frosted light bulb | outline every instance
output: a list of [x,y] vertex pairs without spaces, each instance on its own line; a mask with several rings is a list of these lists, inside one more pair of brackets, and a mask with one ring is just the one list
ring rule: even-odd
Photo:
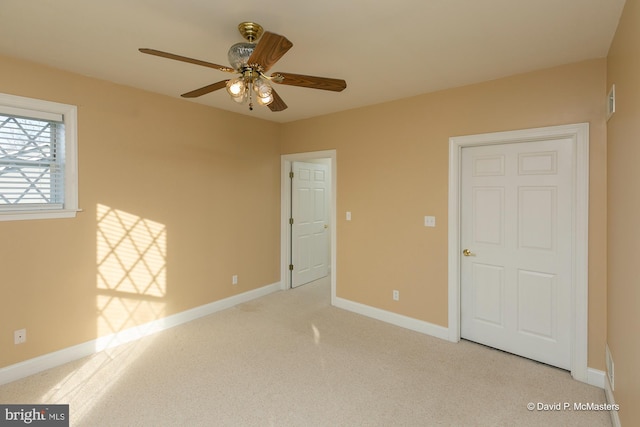
[[274,99],[271,93],[270,93],[265,96],[258,96],[256,100],[259,105],[265,106],[270,104]]
[[244,94],[246,87],[243,78],[237,78],[228,81],[226,85],[228,93],[234,98],[240,97]]
[[267,97],[271,95],[272,89],[270,85],[264,79],[260,78],[256,78],[253,85],[254,92],[256,93],[258,97],[262,98]]

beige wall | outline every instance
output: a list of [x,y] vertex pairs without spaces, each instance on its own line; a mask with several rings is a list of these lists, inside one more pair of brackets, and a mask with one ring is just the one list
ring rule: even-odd
[[[603,100],[606,83],[606,60],[594,60],[283,125],[278,125],[7,58],[0,58],[0,92],[79,105],[80,206],[85,210],[76,219],[0,223],[2,273],[0,277],[0,349],[0,367],[86,341],[105,334],[278,281],[279,277],[279,154],[337,148],[338,201],[337,296],[440,325],[447,326],[447,186],[448,138],[452,136],[590,121],[591,156],[589,306],[589,367],[603,370],[606,327],[606,142]],[[144,220],[146,230],[139,239],[144,242],[152,232],[166,237],[166,245],[147,262],[166,269],[166,280],[155,281],[153,291],[133,292],[129,283],[119,292],[107,289],[122,276],[122,268],[107,261],[97,265],[122,231],[121,222]],[[11,340],[14,329],[28,328],[28,344],[14,347]],[[437,216],[437,228],[425,228],[422,224],[424,214]],[[391,301],[391,289],[400,289],[400,302]],[[240,285],[231,286],[231,274],[239,274]],[[353,212],[353,222],[343,221],[346,210]],[[233,130],[242,128],[244,138],[238,138]],[[126,305],[133,315],[117,308]]]
[[[279,281],[279,242],[280,180],[279,125],[56,70],[0,56],[0,92],[77,105],[79,122],[79,203],[83,211],[74,219],[34,221],[0,222],[0,367],[87,341],[132,326]],[[13,330],[27,328],[27,344],[13,345]],[[157,278],[152,280],[145,269],[136,268],[126,274],[137,263],[146,262]],[[122,265],[107,257],[110,250],[118,252]],[[137,226],[122,244],[116,244],[136,222]],[[239,275],[239,285],[231,286],[231,275]],[[157,242],[151,251],[144,252],[153,237]]]
[[[447,208],[448,186],[448,138],[454,136],[584,122],[590,123],[589,343],[588,366],[603,370],[606,327],[606,136],[604,102],[606,79],[606,60],[599,59],[521,75],[283,125],[282,153],[291,153],[329,149],[337,149],[337,295],[343,298],[447,327]],[[424,215],[436,215],[437,228],[423,227]],[[391,297],[393,288],[400,290],[401,300],[395,303]],[[353,221],[345,222],[345,211],[352,211]]]
[[640,6],[638,0],[627,0],[608,58],[608,85],[616,84],[616,112],[608,122],[608,275],[608,299],[607,340],[615,365],[615,400],[621,407],[619,415],[623,426],[640,425],[640,369],[638,365],[640,361],[640,277],[637,266],[638,243],[640,239],[640,228],[637,221],[640,216],[640,178],[637,173],[640,156]]

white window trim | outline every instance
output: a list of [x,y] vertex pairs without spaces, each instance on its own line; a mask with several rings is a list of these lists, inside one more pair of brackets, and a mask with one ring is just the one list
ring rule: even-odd
[[10,113],[13,109],[26,110],[33,113],[33,117],[44,116],[51,114],[62,115],[65,128],[65,185],[64,206],[61,208],[13,210],[0,212],[0,221],[65,218],[73,218],[80,209],[78,209],[78,178],[77,155],[77,106],[6,94],[0,94],[0,108],[5,107],[4,112]]

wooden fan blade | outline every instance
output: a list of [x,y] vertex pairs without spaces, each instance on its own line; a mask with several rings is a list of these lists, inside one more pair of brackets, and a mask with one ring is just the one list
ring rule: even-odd
[[181,97],[188,98],[193,98],[201,96],[220,89],[225,87],[228,80],[223,80],[225,81],[220,81],[189,92],[182,94]]
[[286,104],[282,99],[277,93],[276,91],[272,89],[272,95],[274,99],[273,100],[268,106],[271,111],[274,112],[282,111],[288,108]]
[[266,31],[259,41],[252,53],[247,62],[249,65],[253,64],[257,64],[262,67],[262,71],[265,72],[271,68],[293,45],[290,41],[283,36]]
[[174,54],[153,49],[145,48],[140,48],[139,51],[143,53],[166,58],[180,61],[194,64],[216,69],[221,71],[228,72],[236,72],[233,68],[212,63],[195,59],[182,56]]
[[327,78],[288,73],[273,73],[271,76],[273,82],[281,84],[325,90],[340,92],[347,87],[346,81],[339,79]]

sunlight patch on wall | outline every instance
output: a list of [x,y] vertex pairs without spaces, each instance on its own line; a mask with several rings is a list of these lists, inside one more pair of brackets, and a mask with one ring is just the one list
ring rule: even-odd
[[165,225],[145,218],[100,204],[97,204],[97,310],[98,314],[97,325],[98,338],[165,317],[165,298],[167,289],[166,276],[167,233]]

